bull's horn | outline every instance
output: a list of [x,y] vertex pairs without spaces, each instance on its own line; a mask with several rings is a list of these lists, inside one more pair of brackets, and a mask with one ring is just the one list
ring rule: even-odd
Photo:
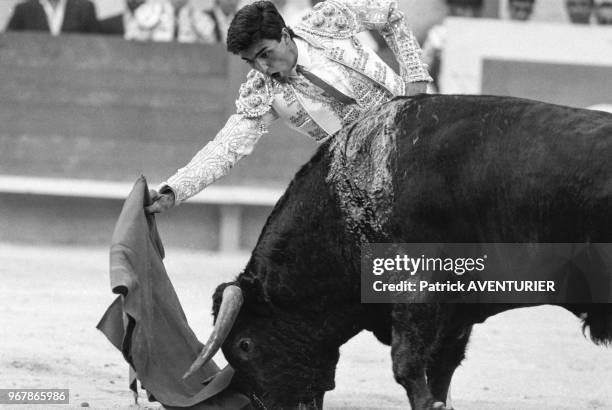
[[208,340],[196,359],[183,377],[184,380],[190,376],[210,360],[219,350],[230,332],[236,318],[240,310],[243,300],[242,290],[237,285],[230,285],[225,288],[223,292],[222,300],[217,318],[213,331]]

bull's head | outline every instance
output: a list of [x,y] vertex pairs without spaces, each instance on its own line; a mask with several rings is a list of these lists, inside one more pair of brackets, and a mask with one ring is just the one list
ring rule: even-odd
[[338,344],[325,343],[323,335],[325,326],[306,316],[285,312],[262,313],[256,309],[241,309],[244,298],[240,286],[222,284],[215,293],[215,327],[208,341],[185,377],[209,361],[221,347],[227,360],[236,371],[233,385],[251,398],[255,406],[264,409],[322,409],[324,392],[334,388],[334,372],[339,355]]

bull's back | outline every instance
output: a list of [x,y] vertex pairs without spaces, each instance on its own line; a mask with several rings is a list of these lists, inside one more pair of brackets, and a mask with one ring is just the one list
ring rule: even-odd
[[395,199],[393,215],[389,227],[396,239],[404,241],[483,242],[567,242],[578,241],[609,242],[612,238],[612,209],[610,205],[612,184],[612,114],[573,108],[508,97],[480,96],[441,96],[421,96],[404,101],[397,117],[397,150],[394,186]]

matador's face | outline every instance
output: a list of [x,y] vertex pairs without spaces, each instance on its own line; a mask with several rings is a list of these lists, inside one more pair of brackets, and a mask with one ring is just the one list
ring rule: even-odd
[[273,39],[264,39],[257,42],[247,49],[239,53],[242,59],[246,61],[254,69],[281,82],[286,82],[291,74],[294,72],[297,59],[297,48],[290,35],[284,28],[279,42]]

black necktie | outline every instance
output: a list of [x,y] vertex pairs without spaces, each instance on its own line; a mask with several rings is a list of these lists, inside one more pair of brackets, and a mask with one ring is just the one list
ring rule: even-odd
[[305,69],[303,66],[297,65],[295,71],[301,74],[309,81],[313,84],[321,89],[330,97],[346,105],[353,104],[357,101],[352,98],[339,91],[335,88],[313,73]]

